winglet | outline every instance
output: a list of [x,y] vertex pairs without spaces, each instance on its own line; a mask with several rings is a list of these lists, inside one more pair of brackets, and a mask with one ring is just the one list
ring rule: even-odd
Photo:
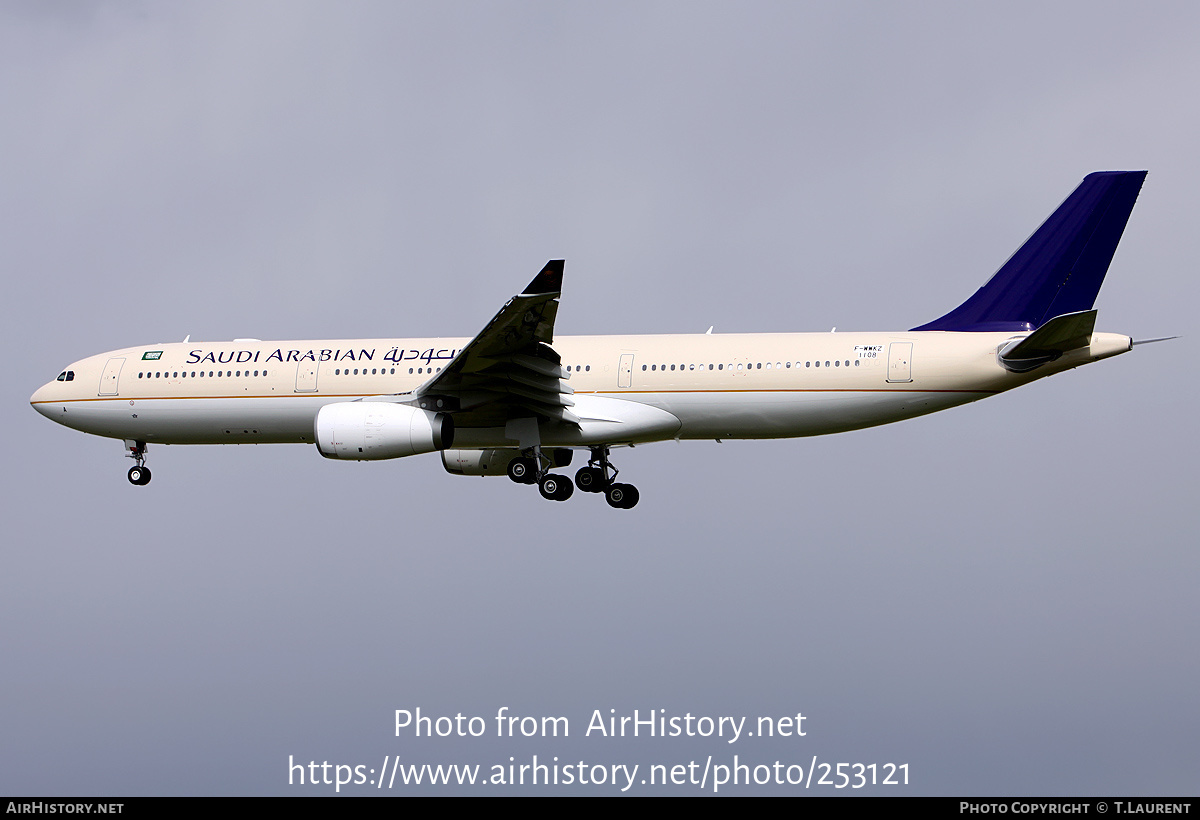
[[1091,309],[1145,178],[1147,171],[1111,171],[1091,173],[988,282],[966,301],[942,317],[912,330],[975,331],[1030,331],[1055,317]]
[[522,293],[522,295],[538,295],[550,293],[560,293],[562,282],[564,266],[564,260],[550,260]]

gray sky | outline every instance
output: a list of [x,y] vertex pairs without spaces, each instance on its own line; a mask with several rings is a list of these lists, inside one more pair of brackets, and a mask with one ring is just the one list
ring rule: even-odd
[[[288,784],[288,759],[378,766],[387,754],[415,763],[579,762],[594,764],[828,762],[909,763],[911,785],[882,794],[1195,794],[1198,763],[1197,557],[1195,385],[1174,367],[1194,338],[1200,8],[1193,4],[727,3],[82,3],[0,2],[0,260],[9,444],[0,599],[0,794],[329,794]],[[54,426],[28,408],[28,396],[72,360],[127,345],[193,339],[471,335],[551,257],[568,259],[558,334],[901,329],[936,318],[974,291],[1090,170],[1150,169],[1099,302],[1101,329],[1138,336],[1185,335],[964,408],[883,428],[803,441],[656,444],[618,453],[617,464],[643,494],[635,511],[615,511],[591,495],[555,505],[506,480],[450,477],[434,455],[377,464],[333,464],[305,446],[152,447],[153,485],[130,487],[120,444]],[[583,734],[595,709],[720,716],[807,715],[804,738],[608,739]],[[570,738],[395,738],[393,711],[492,717],[504,705],[514,714],[568,716]],[[616,792],[611,785],[539,793]],[[634,793],[698,792],[636,785]]]

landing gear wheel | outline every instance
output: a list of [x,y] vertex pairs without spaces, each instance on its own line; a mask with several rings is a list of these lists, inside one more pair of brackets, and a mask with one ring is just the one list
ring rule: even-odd
[[127,476],[129,481],[133,484],[139,486],[148,484],[151,479],[151,474],[149,469],[142,466],[136,466],[129,469]]
[[575,484],[581,491],[585,492],[594,493],[603,491],[605,483],[603,471],[599,468],[593,467],[583,467],[576,473],[575,480]]
[[573,494],[574,488],[566,476],[554,474],[546,474],[539,483],[539,490],[542,496],[548,500],[565,501]]
[[515,458],[509,462],[507,469],[508,475],[512,481],[522,484],[531,484],[537,482],[537,471],[535,461],[531,458],[522,456]]
[[611,485],[605,492],[606,498],[609,505],[615,508],[622,509],[629,509],[636,505],[640,497],[638,490],[633,485],[621,483],[617,483]]

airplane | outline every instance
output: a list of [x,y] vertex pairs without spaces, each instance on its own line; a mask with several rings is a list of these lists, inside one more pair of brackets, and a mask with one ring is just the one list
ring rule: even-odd
[[[328,459],[364,461],[439,452],[446,471],[461,476],[507,476],[516,483],[536,484],[545,499],[564,501],[575,491],[602,493],[612,508],[629,509],[639,502],[638,488],[617,480],[610,449],[666,440],[791,438],[836,433],[899,421],[983,399],[1053,374],[1129,351],[1136,342],[1129,336],[1094,331],[1096,297],[1145,178],[1145,170],[1091,173],[993,276],[966,301],[939,318],[906,331],[611,336],[554,337],[564,263],[553,259],[472,338],[378,339],[274,342],[246,339],[142,345],[91,356],[71,364],[31,396],[33,409],[59,424],[95,435],[124,440],[131,484],[146,485],[152,476],[145,464],[148,444],[307,443]],[[576,449],[590,454],[572,480],[554,470],[568,466]]]

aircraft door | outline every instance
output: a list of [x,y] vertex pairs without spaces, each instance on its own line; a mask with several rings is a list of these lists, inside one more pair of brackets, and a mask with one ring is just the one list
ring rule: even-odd
[[634,354],[622,354],[619,361],[618,380],[618,388],[631,388]]
[[911,357],[913,342],[891,342],[889,348],[889,360],[887,382],[892,383],[903,383],[912,381],[911,370]]
[[302,361],[298,364],[296,380],[295,392],[317,392],[318,362]]
[[118,387],[119,377],[125,358],[111,358],[106,364],[101,377],[98,393],[101,396],[114,396],[118,395]]

